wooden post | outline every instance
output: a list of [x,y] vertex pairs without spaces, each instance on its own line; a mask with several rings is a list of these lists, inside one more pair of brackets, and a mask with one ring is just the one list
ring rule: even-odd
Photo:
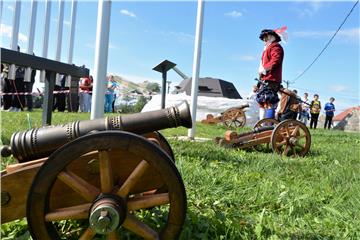
[[54,98],[53,94],[55,82],[55,78],[56,74],[55,72],[49,72],[45,81],[45,92],[43,100],[43,107],[42,122],[42,126],[51,125],[51,121],[53,104],[53,98]]

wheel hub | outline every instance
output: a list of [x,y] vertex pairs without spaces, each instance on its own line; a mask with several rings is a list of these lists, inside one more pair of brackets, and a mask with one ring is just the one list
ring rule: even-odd
[[298,141],[299,140],[295,137],[291,137],[289,140],[289,143],[294,146],[295,144],[296,146],[296,144]]
[[126,205],[125,201],[121,198],[114,195],[104,195],[97,199],[91,208],[89,220],[90,226],[96,233],[101,234],[108,234],[118,228],[124,221],[126,217],[126,211],[127,213]]

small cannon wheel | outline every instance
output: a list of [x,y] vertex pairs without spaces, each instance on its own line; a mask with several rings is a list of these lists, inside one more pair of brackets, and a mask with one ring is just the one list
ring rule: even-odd
[[287,156],[290,154],[292,156],[305,156],[308,152],[310,148],[311,142],[311,136],[309,131],[307,127],[302,123],[298,121],[294,120],[286,120],[279,123],[275,128],[271,136],[271,145],[274,152]]
[[262,127],[267,126],[277,125],[279,122],[278,120],[271,118],[265,118],[263,119],[262,119],[256,122],[253,128],[254,129]]
[[[96,236],[105,236],[109,239],[120,239],[119,233],[127,234],[127,237],[134,238],[131,234],[147,239],[178,239],[186,214],[186,193],[181,176],[169,155],[156,144],[143,137],[132,133],[119,131],[105,131],[83,136],[71,142],[54,152],[38,171],[30,189],[27,202],[27,219],[30,233],[34,239],[60,239],[59,233],[56,227],[61,220],[77,220],[84,224],[86,229],[82,232],[78,229],[78,238],[83,240],[96,238]],[[85,168],[81,165],[76,167],[76,162],[90,155],[99,159],[99,173],[86,178],[81,171]],[[77,204],[64,207],[54,207],[63,204],[59,199],[65,202],[70,200],[61,196],[69,193],[63,191],[52,200],[56,185],[62,183],[82,201]],[[153,189],[153,185],[157,177],[166,183],[168,191],[164,193],[144,194],[149,190]],[[153,218],[158,215],[165,223],[154,222]],[[120,177],[122,171],[127,171],[124,178]],[[134,158],[125,159],[124,155]],[[122,153],[115,156],[116,151]],[[73,203],[76,199],[70,199]],[[114,167],[114,165],[123,167]]]
[[246,122],[246,117],[245,113],[242,109],[234,108],[230,108],[223,113],[222,117],[222,121],[227,128],[235,129],[238,128],[245,126]]

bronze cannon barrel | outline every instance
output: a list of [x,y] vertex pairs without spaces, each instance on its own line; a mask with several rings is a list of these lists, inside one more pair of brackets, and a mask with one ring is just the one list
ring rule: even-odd
[[14,133],[11,138],[10,142],[10,146],[5,146],[1,151],[1,156],[8,156],[11,154],[20,162],[24,162],[49,156],[54,151],[65,144],[79,137],[94,131],[117,130],[122,130],[138,134],[142,134],[168,128],[173,128],[181,126],[189,128],[192,126],[191,114],[190,113],[188,103],[185,101],[178,105],[163,109],[141,113],[132,114],[121,116],[108,117],[100,119],[80,121],[71,122],[66,124],[53,126],[48,126]]

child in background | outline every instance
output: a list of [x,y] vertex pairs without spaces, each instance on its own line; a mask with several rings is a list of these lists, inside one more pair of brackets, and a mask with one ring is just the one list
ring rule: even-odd
[[299,115],[299,120],[305,124],[306,126],[307,124],[307,122],[309,118],[310,113],[309,112],[309,107],[308,92],[307,94],[305,91],[304,96],[302,100],[303,101],[302,106],[302,110]]
[[335,107],[333,103],[335,100],[332,96],[330,99],[330,102],[326,103],[324,108],[326,116],[324,127],[325,130],[328,125],[328,129],[330,129],[332,123],[332,119],[334,115],[335,109]]
[[319,95],[315,93],[314,98],[310,105],[310,115],[311,113],[310,127],[312,130],[313,126],[315,130],[316,129],[319,116],[321,108],[321,104],[319,100]]

